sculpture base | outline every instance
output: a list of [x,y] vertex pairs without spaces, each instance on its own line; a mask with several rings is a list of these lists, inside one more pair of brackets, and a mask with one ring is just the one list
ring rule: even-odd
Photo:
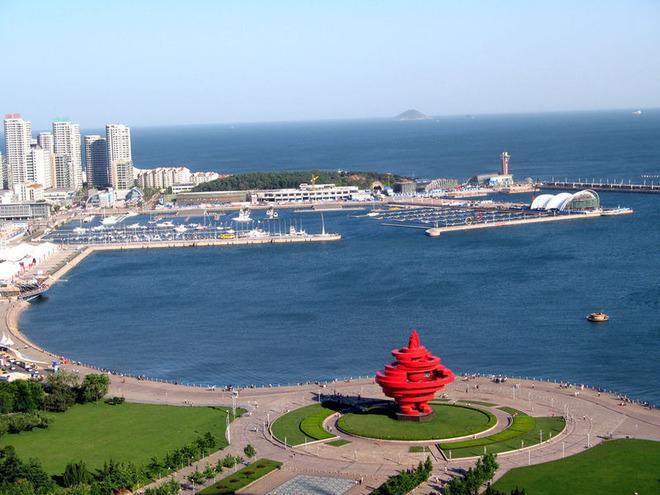
[[406,415],[399,412],[395,413],[396,420],[402,421],[421,422],[426,422],[431,420],[435,415],[435,411],[432,411],[431,413],[412,416],[413,415]]

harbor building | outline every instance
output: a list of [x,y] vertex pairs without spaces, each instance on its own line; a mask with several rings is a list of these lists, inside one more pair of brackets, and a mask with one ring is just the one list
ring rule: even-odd
[[598,194],[592,190],[583,190],[575,193],[570,193],[564,192],[557,194],[542,194],[535,198],[531,204],[530,209],[535,210],[550,211],[554,210],[559,211],[592,211],[600,209],[600,199]]
[[107,151],[107,139],[99,135],[87,135],[84,137],[86,172],[87,182],[89,188],[103,188],[109,186]]
[[24,120],[18,112],[11,114],[6,114],[4,120],[4,131],[5,147],[4,156],[5,162],[3,168],[3,187],[10,190],[14,184],[27,181],[28,175],[28,170],[32,131],[31,122]]
[[48,218],[50,213],[50,205],[46,203],[11,203],[9,204],[0,204],[0,220],[27,220],[39,218]]
[[328,201],[351,200],[353,195],[359,195],[359,190],[357,186],[337,186],[334,184],[309,184],[303,183],[296,189],[284,189],[264,190],[256,192],[256,198],[258,202],[299,202],[322,201]]
[[398,194],[406,194],[408,195],[416,193],[416,183],[413,181],[400,181],[394,183],[393,187],[393,191]]
[[[70,170],[66,182],[57,183],[57,187],[64,188],[69,188],[76,191],[82,187],[82,169],[81,146],[80,125],[66,120],[57,120],[52,123],[53,129],[54,151],[56,157],[68,157]],[[60,164],[66,163],[66,159],[60,159]]]
[[109,170],[109,176],[110,182],[113,188],[120,190],[130,189],[134,183],[130,128],[122,124],[106,124],[107,158]]
[[248,191],[209,191],[205,192],[186,192],[176,195],[176,202],[177,206],[218,205],[232,203],[241,203],[250,202],[252,194]]

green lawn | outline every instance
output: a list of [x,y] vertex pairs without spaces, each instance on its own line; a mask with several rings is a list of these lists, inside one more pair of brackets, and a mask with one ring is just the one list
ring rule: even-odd
[[201,495],[229,495],[264,476],[274,470],[280,467],[283,463],[267,459],[260,459],[247,466],[199,492]]
[[339,438],[339,439],[327,442],[326,444],[329,445],[336,447],[340,447],[344,445],[350,444],[351,442],[347,440]]
[[378,408],[372,409],[362,413],[351,413],[341,416],[337,425],[344,431],[366,437],[393,440],[424,440],[457,437],[471,434],[486,430],[497,423],[496,417],[489,412],[465,406],[438,404],[431,404],[436,414],[429,422],[399,421],[390,416],[390,409]]
[[506,406],[502,406],[497,408],[511,415],[512,416],[526,416],[527,414],[522,411],[516,409],[511,407]]
[[574,456],[552,462],[526,467],[512,469],[493,485],[499,491],[509,491],[517,486],[524,489],[528,495],[562,495],[567,493],[586,494],[631,495],[635,493],[642,495],[660,493],[660,442],[631,439],[608,441]]
[[427,446],[413,446],[409,447],[409,452],[412,453],[427,453],[431,452],[431,449]]
[[21,458],[38,457],[48,473],[57,474],[62,472],[69,461],[84,460],[88,466],[94,468],[102,466],[103,462],[112,459],[116,461],[131,461],[139,465],[146,464],[152,456],[162,457],[166,452],[182,447],[209,430],[224,447],[225,439],[226,409],[207,407],[182,407],[128,403],[112,406],[100,402],[92,404],[75,405],[65,413],[46,413],[53,420],[48,428],[15,434],[4,435],[0,440],[0,446],[13,445]]
[[334,438],[335,436],[327,432],[322,426],[323,421],[329,416],[335,413],[334,410],[324,407],[320,404],[315,404],[308,406],[296,409],[280,417],[273,423],[271,428],[274,437],[283,442],[286,440],[287,445],[293,446],[302,444],[306,442]]
[[484,454],[484,448],[487,453],[499,453],[518,449],[539,443],[542,435],[543,441],[548,440],[549,436],[553,437],[560,433],[565,427],[565,420],[561,417],[534,417],[526,416],[514,416],[512,426],[502,431],[488,436],[466,441],[443,443],[439,445],[447,457],[455,458],[479,456]]

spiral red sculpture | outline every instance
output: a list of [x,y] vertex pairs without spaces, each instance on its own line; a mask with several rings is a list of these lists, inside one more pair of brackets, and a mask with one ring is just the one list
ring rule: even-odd
[[382,388],[385,395],[394,398],[400,410],[399,416],[410,417],[429,416],[433,411],[428,403],[445,385],[452,382],[455,377],[453,372],[441,364],[441,359],[435,356],[422,345],[416,330],[412,330],[407,347],[392,350],[392,354],[395,358],[396,362],[386,365],[385,370],[376,373],[376,381]]

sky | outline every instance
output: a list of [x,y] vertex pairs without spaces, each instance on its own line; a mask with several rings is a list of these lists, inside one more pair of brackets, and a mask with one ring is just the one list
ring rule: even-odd
[[46,128],[54,117],[69,117],[85,128],[96,128],[113,121],[136,126],[229,122],[245,122],[390,117],[412,107],[431,115],[535,112],[660,107],[660,0],[434,1],[250,1],[156,0],[128,1],[0,0],[0,113],[19,112],[37,128]]

